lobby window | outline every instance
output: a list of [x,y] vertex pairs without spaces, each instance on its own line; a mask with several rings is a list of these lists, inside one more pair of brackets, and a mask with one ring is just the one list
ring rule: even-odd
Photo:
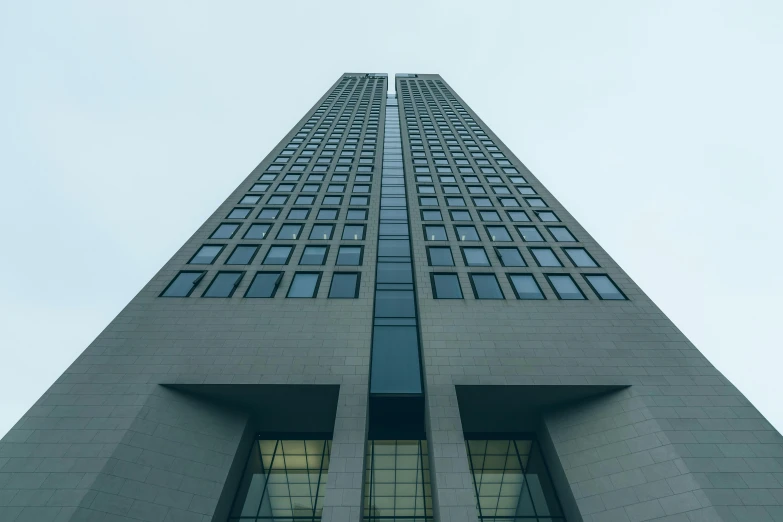
[[583,248],[563,248],[564,251],[576,267],[597,267],[599,266],[589,253]]
[[212,239],[228,239],[233,237],[233,236],[239,228],[240,224],[230,223],[221,223],[215,230],[210,237]]
[[428,247],[427,251],[430,266],[454,266],[453,256],[450,247]]
[[272,440],[260,439],[254,441],[229,517],[229,522],[270,522],[274,521],[289,522],[295,521],[314,522],[321,520],[330,456],[331,440]]
[[450,273],[445,274],[431,273],[433,292],[433,297],[436,299],[462,299],[463,297],[457,274]]
[[227,259],[226,264],[243,265],[250,263],[258,251],[258,247],[250,245],[238,245]]
[[504,297],[497,280],[494,274],[470,274],[471,282],[476,299],[503,299]]
[[244,297],[249,298],[273,298],[281,280],[283,276],[283,272],[257,272],[245,294]]
[[362,256],[362,247],[345,246],[341,246],[338,251],[336,262],[337,265],[343,265],[356,266],[361,264]]
[[288,291],[287,297],[292,298],[312,298],[316,295],[321,276],[321,272],[299,272],[295,273]]
[[231,297],[241,280],[244,273],[242,272],[218,272],[215,277],[202,295],[202,297],[212,298]]
[[480,520],[490,522],[566,522],[548,470],[536,440],[466,440],[469,461],[478,503],[477,507]]
[[559,299],[564,300],[582,300],[586,299],[584,295],[570,275],[560,274],[548,274],[546,277]]
[[163,297],[188,297],[196,286],[205,275],[205,271],[181,271],[160,295]]
[[433,522],[431,483],[427,440],[369,440],[367,446],[363,521],[369,522]]
[[627,298],[607,275],[582,275],[601,300],[626,300]]
[[246,239],[264,239],[268,233],[271,227],[271,224],[252,224],[247,231],[243,237]]
[[354,298],[358,297],[360,277],[358,273],[335,272],[333,275],[328,297],[331,298]]
[[509,278],[517,298],[523,300],[536,300],[545,299],[543,294],[533,275],[531,274],[509,274]]
[[188,262],[188,264],[212,264],[223,249],[225,245],[204,245],[194,254]]
[[576,242],[575,238],[566,227],[552,226],[546,228],[555,240],[559,242]]

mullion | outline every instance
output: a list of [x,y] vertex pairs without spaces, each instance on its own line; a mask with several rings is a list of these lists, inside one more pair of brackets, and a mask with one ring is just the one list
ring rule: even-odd
[[[519,450],[515,440],[512,441],[515,451],[521,470],[523,474],[523,485],[526,486],[530,500],[531,505],[533,509],[536,520],[538,520],[538,516],[536,506],[533,500],[527,476],[527,469],[523,464]],[[534,441],[531,441],[530,453],[528,455],[528,459],[530,459],[530,455],[532,455]],[[520,497],[524,494],[524,490],[520,492]]]
[[[277,453],[277,449],[280,444],[280,440],[275,441],[275,447],[273,451],[272,458],[270,461],[269,470],[269,475],[264,468],[263,459],[263,455],[261,454],[261,450],[260,441],[254,442],[259,445],[259,454],[261,457],[260,461],[261,463],[262,472],[264,472],[265,480],[264,486],[259,504],[256,515],[256,519],[261,518],[260,511],[261,507],[263,503],[267,490],[269,482],[269,478],[274,465],[274,461],[276,457]],[[270,501],[270,511],[271,509],[271,499]]]

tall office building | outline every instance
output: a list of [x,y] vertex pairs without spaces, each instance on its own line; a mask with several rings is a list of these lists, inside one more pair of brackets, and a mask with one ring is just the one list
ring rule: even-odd
[[757,410],[709,363],[438,74],[398,74],[393,95],[386,74],[344,74],[0,442],[0,521],[407,522],[634,522],[648,520],[679,522],[783,520],[783,440]]

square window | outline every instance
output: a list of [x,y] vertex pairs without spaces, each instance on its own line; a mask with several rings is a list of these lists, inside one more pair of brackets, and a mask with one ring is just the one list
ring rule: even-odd
[[250,188],[250,192],[264,192],[268,190],[271,184],[267,183],[256,183]]
[[544,222],[558,222],[560,221],[554,212],[548,211],[536,211],[536,216],[537,214],[538,219]]
[[486,192],[485,188],[483,186],[479,185],[469,185],[468,187],[467,185],[468,192],[472,194],[485,194]]
[[512,183],[519,184],[527,184],[527,182],[524,177],[520,176],[510,176],[509,178]]
[[430,175],[417,175],[416,177],[416,181],[419,182],[429,183],[432,182],[432,176]]
[[[277,174],[263,174],[259,177],[259,181],[271,181],[277,178]],[[267,184],[266,183],[267,187],[269,186],[268,182]]]
[[273,195],[267,200],[267,204],[274,205],[284,205],[287,201],[289,196]]
[[266,265],[283,265],[287,264],[293,249],[291,246],[271,246],[262,263]]
[[326,195],[328,196],[324,196],[322,203],[325,205],[340,205],[342,201],[342,196],[330,196]]
[[431,246],[427,248],[429,264],[431,266],[454,266],[453,256],[450,247],[435,247]]
[[279,184],[275,190],[275,192],[292,192],[295,186],[294,184],[286,183],[282,183],[284,184]]
[[438,202],[437,197],[419,197],[419,202],[420,206],[438,206]]
[[285,181],[299,181],[302,175],[298,174],[286,174],[283,179]]
[[439,181],[442,183],[455,183],[456,181],[455,177],[453,176],[449,176],[441,175],[443,176],[439,176]]
[[486,176],[485,178],[488,183],[502,183],[502,178],[498,176]]
[[450,210],[451,219],[454,221],[472,221],[472,218],[470,212],[466,210]]
[[326,255],[328,250],[328,246],[323,246],[307,245],[304,249],[299,262],[300,265],[324,265]]
[[226,261],[226,264],[231,265],[245,265],[251,263],[258,250],[258,247],[253,245],[237,245],[234,250]]
[[540,300],[545,298],[540,288],[532,274],[509,274],[509,280],[517,298],[523,300]]
[[440,210],[422,210],[422,219],[426,221],[442,221],[442,215]]
[[263,224],[253,223],[249,228],[243,237],[246,239],[265,239],[267,234],[271,228],[271,224]]
[[225,245],[204,245],[194,254],[188,262],[188,264],[212,264],[223,249]]
[[294,275],[288,291],[287,297],[292,298],[313,298],[317,293],[318,286],[321,276],[320,272],[313,273],[307,272],[297,272]]
[[531,253],[539,266],[544,267],[559,267],[563,266],[551,248],[544,248],[540,247],[538,248],[530,248]]
[[431,273],[433,292],[433,297],[436,299],[462,299],[463,297],[457,274],[441,274]]
[[349,204],[352,205],[368,205],[369,200],[369,196],[351,196],[350,199]]
[[295,204],[300,205],[311,205],[313,204],[315,200],[314,196],[305,195],[301,195],[296,197]]
[[481,197],[473,197],[473,202],[476,207],[492,207],[493,205],[490,199],[491,198]]
[[557,242],[576,242],[575,238],[566,227],[547,226],[549,232]]
[[283,224],[280,228],[277,234],[276,239],[292,239],[294,240],[300,237],[302,225],[298,224]]
[[336,220],[340,209],[323,208],[318,211],[316,219],[319,220]]
[[417,188],[418,193],[423,194],[434,194],[435,190],[434,186],[428,185],[418,185]]
[[345,190],[345,185],[339,184],[329,184],[327,188],[327,192],[332,193],[343,193]]
[[525,198],[526,203],[530,206],[533,207],[545,207],[547,206],[543,199],[539,198]]
[[496,247],[496,252],[503,266],[510,267],[521,267],[527,266],[518,248],[514,247]]
[[364,239],[365,225],[349,225],[345,224],[343,229],[342,238],[344,240],[360,240]]
[[289,212],[287,219],[291,219],[300,220],[306,219],[309,214],[309,209],[292,208]]
[[526,242],[541,242],[545,240],[535,226],[516,226],[518,232],[522,238]]
[[501,221],[500,215],[495,211],[490,211],[484,210],[479,212],[482,221],[498,222]]
[[479,178],[476,176],[462,176],[463,182],[466,183],[479,183]]
[[332,277],[332,282],[330,288],[328,298],[358,298],[359,284],[360,278],[358,273],[335,272]]
[[347,212],[347,220],[367,220],[367,209],[349,209]]
[[505,207],[519,207],[520,205],[518,201],[514,198],[500,198],[499,200],[502,206]]
[[513,241],[505,226],[487,226],[486,230],[492,241],[498,241],[502,242]]
[[309,181],[323,181],[325,177],[323,174],[310,174],[307,179]]
[[314,193],[319,191],[320,189],[320,184],[309,183],[302,186],[301,192],[306,193]]
[[240,225],[233,223],[221,223],[215,230],[210,237],[212,239],[225,239],[232,238],[238,229]]
[[473,226],[456,226],[455,228],[457,235],[459,241],[480,241],[479,236],[475,227]]
[[476,299],[503,299],[504,297],[497,280],[494,274],[470,274],[471,283]]
[[589,253],[583,248],[563,248],[563,250],[567,255],[575,267],[597,267],[599,266]]
[[361,264],[362,258],[362,247],[358,246],[340,246],[337,254],[336,265],[344,265],[357,266]]
[[283,272],[257,272],[246,292],[244,296],[246,298],[272,298],[275,294],[283,275]]
[[494,186],[492,187],[493,193],[500,195],[510,194],[511,192],[507,187],[503,186]]
[[462,252],[465,263],[468,266],[490,266],[490,261],[483,247],[462,247]]
[[536,193],[534,189],[532,187],[528,186],[516,186],[517,192],[522,195],[535,195]]
[[177,275],[161,294],[161,297],[188,297],[196,286],[205,275],[205,271],[180,271]]
[[313,226],[308,239],[315,240],[328,240],[332,238],[333,231],[335,225],[317,224]]
[[584,295],[569,274],[547,274],[546,278],[560,300],[582,300],[586,299]]
[[448,206],[457,207],[464,207],[465,203],[464,198],[460,197],[447,197],[446,200]]
[[234,208],[227,216],[228,219],[244,219],[250,214],[251,210],[250,208]]
[[447,240],[446,230],[444,226],[440,225],[424,225],[425,236],[425,240],[436,241],[443,241]]
[[528,222],[531,220],[528,216],[525,211],[507,211],[507,214],[510,220],[514,222]]
[[370,185],[358,184],[353,186],[352,191],[354,193],[369,193],[370,191]]
[[215,277],[202,295],[202,297],[209,298],[227,298],[232,296],[236,288],[240,282],[244,273],[242,272],[218,272]]
[[605,300],[628,300],[625,295],[607,275],[597,274],[584,274],[583,276],[600,299]]

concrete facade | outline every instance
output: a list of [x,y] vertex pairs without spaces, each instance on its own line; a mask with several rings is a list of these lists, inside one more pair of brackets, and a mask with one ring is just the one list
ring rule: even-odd
[[[339,386],[323,521],[361,521],[379,197],[380,152],[387,80],[348,73],[339,80],[0,442],[0,521],[225,521],[249,439],[256,430],[276,430],[242,409],[199,398],[173,385],[288,385]],[[400,107],[425,385],[426,410],[436,521],[477,522],[476,498],[466,453],[458,391],[472,387],[505,387],[562,390],[569,387],[609,386],[614,390],[540,410],[535,421],[568,521],[629,522],[783,521],[783,439],[735,387],[715,369],[438,75],[396,78]],[[442,193],[436,192],[449,234],[448,242],[424,241],[408,120],[418,99],[431,97],[439,108],[460,104],[563,223],[541,223],[517,193],[534,226],[565,225],[579,241],[566,245],[548,240],[565,267],[536,267],[519,235],[500,246],[519,246],[529,266],[506,269],[492,256],[492,267],[467,267],[462,261]],[[364,241],[363,265],[356,267],[334,267],[349,202],[343,201],[333,237],[324,266],[296,266],[316,211],[302,221],[305,231],[297,240],[243,240],[249,218],[232,239],[208,240],[212,233],[226,217],[321,104],[340,103],[340,94],[380,101],[380,120]],[[247,271],[231,298],[203,298],[204,281],[189,298],[158,297],[180,270],[200,269],[186,263],[204,243],[227,244],[216,264],[206,266],[206,282],[219,270]],[[242,298],[270,243],[297,245],[290,264],[273,268],[284,272],[280,290],[271,300]],[[311,269],[323,272],[315,299],[285,298],[292,272]],[[329,284],[336,269],[361,272],[358,299],[328,299]],[[543,274],[570,273],[588,299],[579,301],[558,300]],[[430,273],[458,273],[465,299],[434,299],[430,279]],[[468,273],[496,273],[505,300],[474,299]],[[533,273],[547,299],[516,300],[506,273]],[[629,300],[600,300],[580,275],[608,274]],[[226,266],[222,263],[236,244],[259,244],[261,250],[249,267]],[[451,245],[456,267],[429,267],[427,245]],[[563,246],[584,247],[601,267],[577,269],[561,251]],[[490,255],[498,244],[483,233],[479,242]],[[289,200],[283,212],[297,205]],[[343,198],[350,197],[351,179]]]

